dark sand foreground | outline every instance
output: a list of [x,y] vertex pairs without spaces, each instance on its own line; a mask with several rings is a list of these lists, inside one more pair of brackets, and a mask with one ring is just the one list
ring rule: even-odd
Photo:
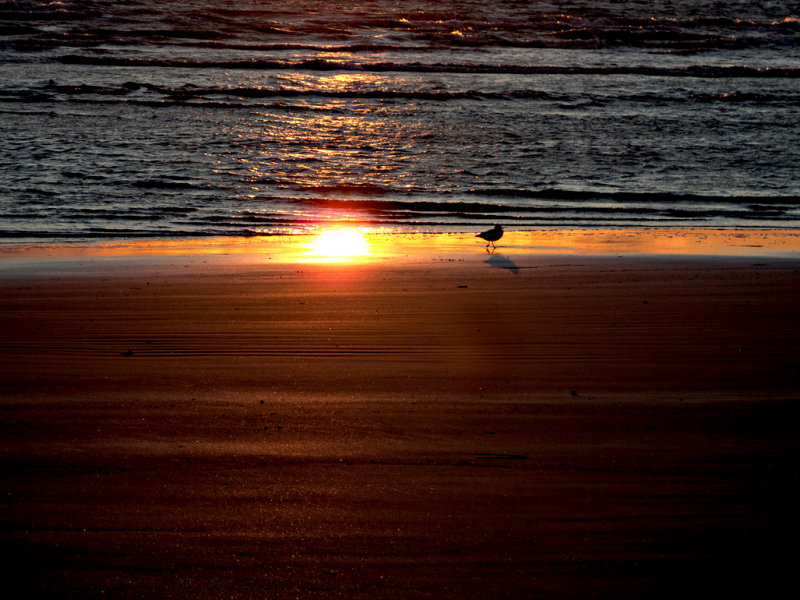
[[167,258],[141,263],[112,261],[87,269],[72,264],[5,270],[0,285],[0,431],[2,565],[0,586],[3,598],[539,598],[773,597],[794,579],[799,500],[800,332],[800,259],[742,257],[481,255],[480,249],[471,257],[416,256],[412,259],[343,264]]

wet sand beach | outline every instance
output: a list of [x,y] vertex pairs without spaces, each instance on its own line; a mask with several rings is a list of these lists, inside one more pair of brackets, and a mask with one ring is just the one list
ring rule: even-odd
[[495,255],[466,238],[423,238],[397,244],[396,255],[328,262],[276,250],[281,242],[269,241],[263,254],[169,250],[89,248],[6,252],[0,263],[0,460],[3,476],[0,518],[4,559],[0,582],[8,598],[672,598],[676,595],[772,596],[793,581],[793,544],[797,528],[800,380],[800,258],[793,247],[782,253],[757,250],[752,239],[728,245],[733,251],[639,253],[617,241],[600,252],[508,235]]

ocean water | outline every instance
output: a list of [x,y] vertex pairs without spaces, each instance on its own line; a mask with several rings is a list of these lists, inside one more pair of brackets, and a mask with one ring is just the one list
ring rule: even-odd
[[498,222],[511,229],[636,227],[800,227],[800,7],[788,0],[450,1],[185,0],[0,2],[0,241],[260,235],[311,232],[340,223],[403,231],[464,231]]

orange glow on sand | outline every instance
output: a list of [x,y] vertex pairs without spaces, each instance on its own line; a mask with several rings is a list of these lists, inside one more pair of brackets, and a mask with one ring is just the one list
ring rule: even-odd
[[[346,228],[339,225],[315,235],[268,236],[247,238],[210,238],[171,240],[128,240],[83,244],[0,244],[0,265],[71,262],[87,266],[94,260],[133,259],[140,257],[178,257],[187,263],[207,264],[214,257],[215,262],[336,263],[348,264],[392,260],[399,261],[441,259],[485,261],[487,254],[484,242],[475,236],[480,227],[471,232],[438,234],[400,233],[365,227]],[[514,261],[546,255],[601,255],[622,254],[748,256],[800,257],[800,230],[620,229],[616,230],[564,230],[508,231],[498,243],[495,255],[514,256]]]
[[314,237],[309,246],[310,253],[306,258],[310,260],[334,261],[349,260],[364,257],[370,253],[370,246],[363,231],[356,229],[337,228],[327,230]]

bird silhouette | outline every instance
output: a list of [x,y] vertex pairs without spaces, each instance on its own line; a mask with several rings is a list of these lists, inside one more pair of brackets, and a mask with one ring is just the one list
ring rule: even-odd
[[487,252],[490,244],[494,250],[495,246],[494,242],[498,241],[503,235],[503,229],[501,225],[495,225],[493,229],[487,230],[476,235],[476,237],[479,237],[487,241],[487,247]]

